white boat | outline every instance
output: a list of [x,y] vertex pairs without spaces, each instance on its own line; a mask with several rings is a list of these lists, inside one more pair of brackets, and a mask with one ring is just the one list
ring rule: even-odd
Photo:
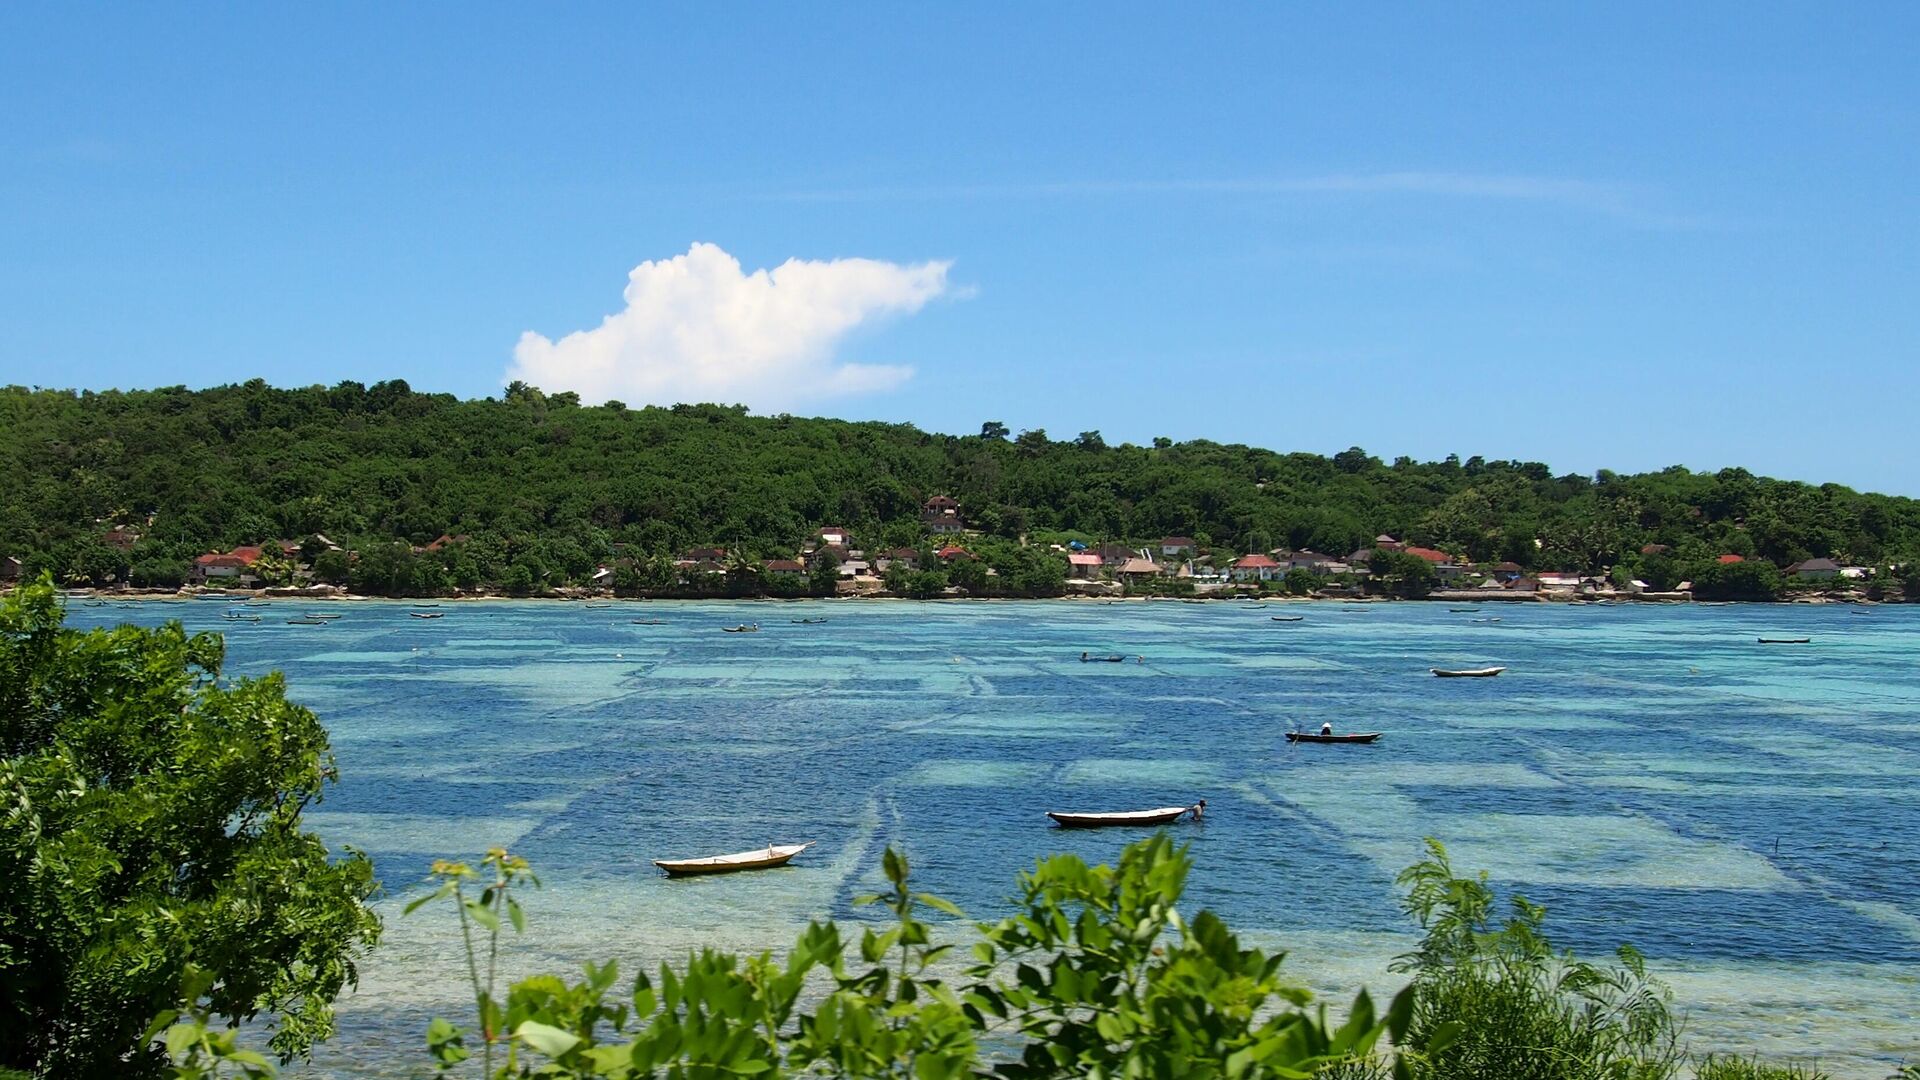
[[1196,809],[1191,806],[1165,807],[1151,810],[1101,813],[1047,812],[1047,816],[1064,828],[1092,828],[1122,826],[1142,827],[1169,824]]
[[1444,678],[1481,678],[1499,676],[1506,668],[1497,666],[1477,669],[1448,669],[1430,668],[1431,672],[1434,676]]
[[791,845],[769,845],[764,848],[727,855],[681,860],[653,860],[654,864],[671,876],[690,876],[736,872],[782,866],[815,842]]

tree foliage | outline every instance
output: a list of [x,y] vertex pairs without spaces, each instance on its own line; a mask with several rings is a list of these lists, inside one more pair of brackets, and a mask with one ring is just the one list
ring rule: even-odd
[[[1206,536],[1219,547],[1251,552],[1277,546],[1345,555],[1384,533],[1480,561],[1510,560],[1531,569],[1595,572],[1622,564],[1640,576],[1641,549],[1660,545],[1680,579],[1726,552],[1781,565],[1814,556],[1899,568],[1920,565],[1920,502],[1758,477],[1740,469],[1556,476],[1544,464],[1516,461],[1384,462],[1356,447],[1330,457],[1207,442],[1108,443],[1092,430],[1066,442],[988,421],[978,436],[933,435],[905,425],[747,414],[743,409],[710,405],[581,407],[574,396],[518,385],[496,401],[416,393],[402,381],[277,390],[258,380],[233,387],[94,393],[0,388],[0,534],[0,550],[67,581],[176,580],[196,553],[320,533],[364,551],[399,541],[418,547],[445,533],[472,540],[430,555],[384,559],[359,576],[395,595],[469,581],[532,591],[581,581],[598,564],[622,555],[644,558],[715,543],[757,559],[788,557],[823,523],[848,526],[871,548],[916,544],[924,499],[952,494],[974,529],[1010,540],[1035,531],[1147,543],[1166,535]],[[129,553],[99,544],[106,525],[134,523],[143,535]]]
[[20,590],[0,603],[0,874],[8,886],[0,903],[0,1067],[60,1078],[152,1075],[164,1063],[144,1038],[150,1017],[177,1002],[194,971],[207,1014],[233,1021],[265,1014],[274,1028],[273,1049],[295,1055],[332,1031],[332,1000],[356,977],[355,958],[376,940],[379,923],[364,903],[375,889],[369,862],[357,853],[335,861],[315,835],[301,829],[301,813],[336,776],[326,734],[312,712],[285,701],[282,677],[222,680],[223,642],[214,634],[187,635],[176,622],[157,629],[66,630],[55,589],[46,581]]

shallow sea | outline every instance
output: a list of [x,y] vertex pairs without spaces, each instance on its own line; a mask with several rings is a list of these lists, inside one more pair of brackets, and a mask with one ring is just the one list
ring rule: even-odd
[[[341,1032],[303,1076],[403,1075],[433,1011],[461,1015],[457,934],[446,916],[400,916],[430,861],[505,845],[531,859],[544,882],[510,964],[521,971],[618,956],[627,970],[701,945],[778,950],[809,917],[859,918],[850,898],[872,889],[885,845],[903,846],[919,883],[986,919],[1003,913],[1017,871],[1055,850],[1108,860],[1130,836],[1050,829],[1044,811],[1142,808],[1209,800],[1207,822],[1176,828],[1197,859],[1187,902],[1216,909],[1250,940],[1290,952],[1286,970],[1340,1004],[1362,983],[1389,994],[1402,982],[1386,965],[1412,943],[1392,878],[1437,836],[1456,862],[1545,905],[1556,942],[1596,956],[1631,941],[1673,985],[1695,1047],[1815,1058],[1839,1076],[1880,1077],[1920,1047],[1920,608],[1496,605],[1461,614],[1440,603],[1354,606],[1149,603],[442,603],[440,620],[413,619],[406,604],[274,601],[258,624],[223,621],[227,604],[205,601],[73,606],[74,623],[174,620],[228,634],[230,674],[285,670],[293,698],[315,709],[331,729],[344,780],[307,818],[328,841],[370,851],[386,886],[387,936],[343,1006]],[[684,881],[664,879],[648,862],[802,840],[819,842],[785,871]],[[1282,732],[1321,725],[1387,733],[1374,747],[1289,746]],[[1496,680],[1436,680],[1427,668],[1507,665]],[[285,624],[306,609],[341,614],[327,627]],[[1080,663],[1082,651],[1125,654],[1127,663]],[[1811,637],[1809,645],[1759,646],[1757,637]],[[720,633],[743,620],[761,624],[757,634]]]

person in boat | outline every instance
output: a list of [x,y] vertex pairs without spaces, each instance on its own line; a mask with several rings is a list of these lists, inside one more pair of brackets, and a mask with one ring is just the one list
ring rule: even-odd
[[1325,736],[1333,736],[1334,730],[1330,722],[1324,722],[1320,730],[1320,735]]
[[1193,820],[1198,821],[1202,820],[1207,806],[1207,801],[1201,798],[1191,809]]
[[1082,662],[1090,662],[1090,653],[1084,650],[1081,658]]

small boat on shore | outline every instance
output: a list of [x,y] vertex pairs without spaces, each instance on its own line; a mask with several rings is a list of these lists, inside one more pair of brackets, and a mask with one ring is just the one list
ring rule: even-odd
[[757,623],[751,624],[742,624],[737,626],[721,628],[722,632],[731,633],[741,633],[758,632],[759,628]]
[[1346,734],[1328,734],[1290,731],[1285,734],[1288,742],[1301,743],[1338,744],[1370,744],[1378,740],[1383,733],[1377,732]]
[[438,612],[409,612],[410,616],[417,619],[438,619],[444,617],[444,613]]
[[815,843],[811,842],[787,845],[768,844],[765,848],[721,856],[676,860],[652,860],[655,866],[674,877],[719,874],[780,867]]
[[1095,813],[1063,812],[1047,812],[1047,816],[1063,828],[1145,827],[1169,824],[1190,813],[1198,820],[1204,811],[1206,800],[1202,800],[1195,806],[1158,808],[1153,810]]
[[1476,669],[1448,669],[1430,668],[1431,673],[1436,677],[1445,678],[1485,678],[1497,676],[1507,668],[1500,666]]
[[1811,638],[1770,638],[1762,637],[1758,639],[1758,644],[1775,645],[1798,644],[1810,644]]
[[1270,616],[1270,621],[1285,623],[1303,622],[1304,616]]

